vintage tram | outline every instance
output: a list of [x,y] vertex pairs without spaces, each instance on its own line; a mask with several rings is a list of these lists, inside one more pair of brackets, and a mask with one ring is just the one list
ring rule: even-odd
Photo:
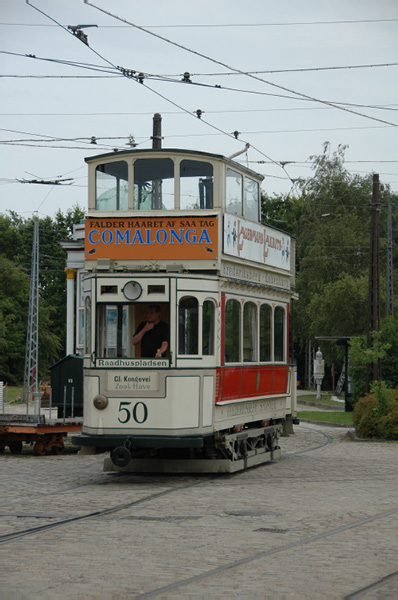
[[[85,324],[83,433],[73,440],[86,452],[110,451],[110,458],[104,461],[105,470],[201,472],[230,472],[278,458],[280,433],[288,431],[295,417],[296,371],[289,358],[289,306],[294,293],[294,240],[288,234],[261,224],[260,187],[262,176],[228,158],[211,153],[176,149],[125,150],[88,158],[89,200],[85,228],[84,319]],[[156,311],[168,333],[166,344],[149,355],[135,339],[140,324],[145,327],[148,306]]]

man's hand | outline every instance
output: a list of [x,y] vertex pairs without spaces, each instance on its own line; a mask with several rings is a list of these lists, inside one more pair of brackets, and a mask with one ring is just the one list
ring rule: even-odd
[[154,323],[152,322],[147,321],[142,330],[144,332],[146,332],[152,330],[154,327]]

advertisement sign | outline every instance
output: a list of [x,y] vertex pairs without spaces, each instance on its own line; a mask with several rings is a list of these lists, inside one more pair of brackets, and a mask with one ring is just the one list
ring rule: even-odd
[[224,253],[234,257],[246,259],[272,267],[290,271],[290,256],[291,240],[289,235],[274,229],[251,221],[247,221],[238,216],[226,214],[224,217]]
[[171,217],[104,218],[92,217],[86,219],[85,232],[85,254],[86,260],[94,260],[102,258],[121,260],[191,260],[213,260],[217,258],[218,250],[218,234],[217,217]]

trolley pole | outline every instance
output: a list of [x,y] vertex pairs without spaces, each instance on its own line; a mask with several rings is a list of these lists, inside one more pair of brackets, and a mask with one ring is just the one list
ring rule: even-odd
[[[369,348],[373,345],[372,333],[380,330],[380,259],[379,236],[379,219],[380,209],[379,186],[379,174],[373,174],[373,186],[371,216],[371,236],[369,282],[368,309],[368,321],[367,344]],[[381,379],[381,363],[380,359],[368,367],[367,374],[367,391],[369,391],[371,381]]]
[[160,114],[159,113],[155,113],[153,119],[153,125],[152,148],[155,149],[160,149],[162,146],[162,137],[161,126],[162,118]]

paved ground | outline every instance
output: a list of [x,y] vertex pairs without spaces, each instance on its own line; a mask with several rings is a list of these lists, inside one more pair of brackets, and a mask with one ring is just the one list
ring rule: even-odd
[[280,441],[284,456],[280,461],[232,475],[200,476],[109,474],[101,472],[103,456],[80,456],[71,452],[62,456],[35,457],[27,447],[22,456],[0,455],[0,470],[2,489],[0,500],[1,599],[71,598],[93,599],[156,598],[215,598],[384,599],[398,599],[397,543],[398,535],[398,444],[351,442],[346,430],[303,424],[296,427],[296,434]]

